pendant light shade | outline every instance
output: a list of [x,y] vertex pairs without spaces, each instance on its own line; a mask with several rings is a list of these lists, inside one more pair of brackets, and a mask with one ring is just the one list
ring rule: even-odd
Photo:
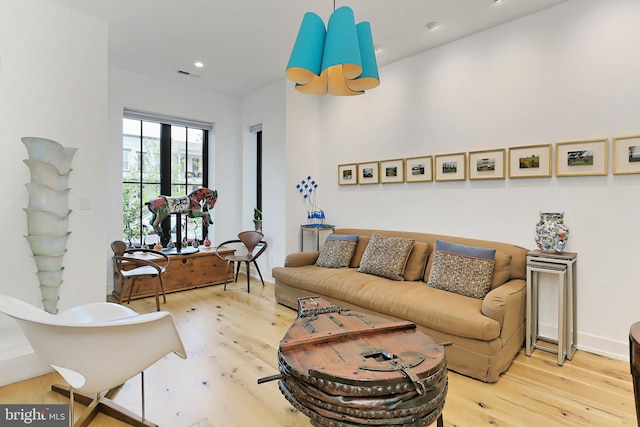
[[379,77],[376,57],[371,28],[369,22],[362,22],[357,25],[357,30],[362,66],[362,73],[355,79],[347,83],[352,90],[362,91],[372,89],[379,85]]
[[330,67],[339,65],[342,66],[345,78],[352,79],[357,77],[362,73],[362,68],[358,38],[353,11],[347,7],[340,7],[330,16],[325,42],[325,48],[322,60],[322,71]]
[[379,86],[379,78],[370,24],[364,21],[356,26],[353,11],[348,7],[340,7],[331,15],[326,31],[322,18],[311,12],[307,12],[303,19],[285,74],[288,78],[296,83],[296,90],[308,94],[323,95],[327,93],[340,96],[348,96],[362,94],[366,90]]
[[326,30],[322,19],[316,14],[311,12],[307,12],[304,17],[289,60],[285,74],[289,79],[302,85],[306,85],[312,81],[314,76],[319,76],[321,72],[322,60],[326,34]]

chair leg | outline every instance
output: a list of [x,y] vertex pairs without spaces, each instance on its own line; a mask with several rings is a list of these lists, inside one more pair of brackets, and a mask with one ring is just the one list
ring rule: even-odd
[[247,285],[247,292],[250,293],[250,262],[246,261],[246,267]]
[[224,286],[223,290],[226,291],[227,284],[228,282],[229,267],[231,264],[231,271],[233,274],[235,262],[227,260],[227,266],[225,272],[225,279]]
[[155,299],[157,310],[158,311],[160,311],[159,294],[158,284],[156,283],[154,283],[154,288],[153,286]]
[[69,389],[70,409],[70,416],[69,423],[70,427],[73,427],[74,419],[75,419],[74,402],[74,398],[73,387],[70,386]]
[[254,258],[253,262],[257,270],[262,283],[263,287],[265,286],[264,281],[262,276],[258,265],[255,259]]
[[164,303],[166,304],[166,296],[165,292],[161,275],[158,275],[158,279],[159,277],[161,291],[163,298]]
[[131,286],[130,281],[123,277],[122,280],[122,286],[120,294],[118,299],[118,303],[121,304],[123,303],[125,293],[130,289],[126,286]]
[[[142,417],[114,402],[112,399],[122,386],[122,384],[107,391],[103,397],[98,396],[94,399],[82,394],[74,394],[75,401],[87,406],[87,410],[80,416],[73,426],[78,427],[88,427],[92,420],[96,417],[98,413],[103,413],[128,425],[140,427],[158,427],[158,425]],[[51,390],[70,398],[70,388],[59,385],[52,385]]]
[[235,275],[235,283],[237,283],[238,276],[241,264],[241,262],[239,262],[238,261],[236,270]]
[[134,277],[131,278],[130,283],[129,291],[128,293],[127,304],[129,304],[131,299],[132,293],[132,291],[134,287],[136,279],[135,275]]
[[144,371],[141,371],[140,375],[141,377],[141,392],[142,420],[144,423],[145,419],[145,397],[144,378]]

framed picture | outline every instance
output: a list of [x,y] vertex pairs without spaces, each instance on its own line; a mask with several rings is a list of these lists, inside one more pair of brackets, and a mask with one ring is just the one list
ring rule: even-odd
[[613,137],[613,174],[635,174],[640,173],[640,135],[633,135],[629,136]]
[[357,166],[354,162],[354,164],[346,164],[338,165],[338,181],[339,185],[352,185],[357,184]]
[[515,147],[509,148],[509,178],[546,178],[552,176],[552,144],[545,144],[541,145],[534,145]]
[[608,138],[590,140],[563,142],[556,143],[556,176],[575,176],[606,175],[608,172]]
[[466,180],[466,153],[455,153],[453,154],[448,154],[436,155],[434,167],[435,173],[435,181],[455,181]]
[[433,180],[433,156],[425,156],[423,157],[418,157],[406,158],[404,167],[405,173],[405,182],[427,182]]
[[470,180],[480,180],[505,179],[505,149],[497,149],[493,150],[473,151],[468,154],[469,158],[468,167]]
[[379,169],[380,173],[380,183],[400,183],[404,182],[404,164],[403,159],[394,159],[392,160],[388,160],[380,161],[380,165]]
[[379,161],[374,162],[360,163],[357,164],[358,176],[357,184],[375,184],[379,183]]

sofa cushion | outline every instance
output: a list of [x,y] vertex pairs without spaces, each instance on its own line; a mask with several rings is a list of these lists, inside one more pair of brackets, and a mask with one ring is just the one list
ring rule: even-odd
[[495,249],[475,247],[437,240],[433,264],[427,284],[430,287],[456,293],[465,296],[481,299],[488,293],[491,287],[495,262]]
[[370,274],[398,281],[404,280],[403,273],[411,250],[414,244],[414,240],[410,239],[384,236],[377,234],[372,234],[369,242],[362,257],[358,271],[362,273]]
[[494,289],[508,281],[511,269],[511,265],[512,255],[502,252],[496,251],[495,256],[495,263],[494,268],[493,275],[490,288]]
[[404,280],[411,281],[416,281],[421,280],[424,276],[426,266],[428,257],[431,251],[431,245],[428,243],[415,241],[406,264],[405,269],[403,274]]
[[272,274],[277,281],[301,290],[303,295],[320,295],[330,299],[342,300],[366,309],[414,322],[425,327],[460,337],[489,341],[499,337],[501,329],[499,322],[482,314],[482,300],[468,297],[428,287],[421,281],[405,281],[391,282],[385,278],[363,274],[352,268],[346,269],[326,269],[311,265],[292,268],[275,267]]
[[321,249],[317,260],[315,264],[318,266],[328,268],[348,268],[356,246],[356,241],[349,239],[328,238],[325,241]]
[[359,268],[362,257],[370,240],[370,235],[359,235],[358,240],[354,254],[350,264],[350,268]]

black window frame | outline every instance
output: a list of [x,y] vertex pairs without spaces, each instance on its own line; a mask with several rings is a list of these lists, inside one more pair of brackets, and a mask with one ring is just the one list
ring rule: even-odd
[[[211,129],[203,128],[199,126],[191,126],[180,123],[166,123],[161,120],[152,120],[135,117],[129,117],[125,114],[123,119],[140,121],[139,144],[136,150],[138,154],[138,180],[125,180],[123,169],[123,187],[135,185],[139,186],[138,191],[139,196],[137,210],[139,214],[137,218],[139,231],[138,235],[127,239],[125,231],[130,225],[123,222],[123,238],[135,246],[145,244],[145,236],[153,232],[152,230],[145,230],[143,223],[144,215],[149,212],[145,205],[149,201],[143,199],[145,185],[151,185],[160,186],[160,193],[156,196],[173,196],[173,187],[182,186],[188,195],[190,186],[209,187],[209,136]],[[185,139],[185,152],[188,153],[189,147],[188,133],[190,128],[202,131],[202,148],[200,168],[201,182],[190,182],[189,167],[184,167],[184,182],[173,182],[172,169],[172,126],[184,127],[186,132]],[[145,137],[143,133],[143,122],[156,123],[160,125],[160,136],[159,140],[160,150],[160,177],[159,182],[144,180],[144,170],[143,145]],[[166,247],[171,237],[171,214],[162,223],[162,230],[161,243]],[[203,238],[209,234],[210,225],[200,218]],[[127,196],[123,188],[123,199]],[[123,139],[127,136],[123,131]]]

